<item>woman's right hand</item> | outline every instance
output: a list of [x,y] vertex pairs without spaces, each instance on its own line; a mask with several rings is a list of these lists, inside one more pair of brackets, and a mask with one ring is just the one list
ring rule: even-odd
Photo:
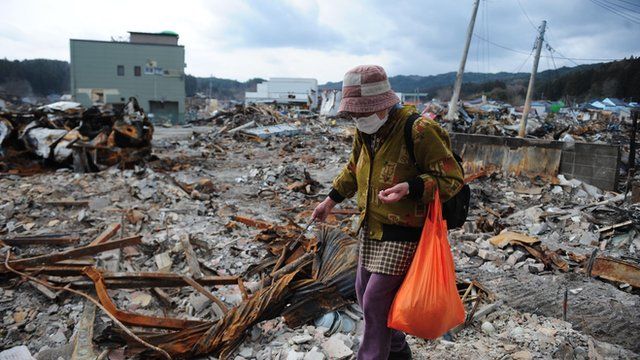
[[330,214],[333,208],[337,204],[330,197],[326,197],[325,200],[318,204],[314,210],[312,214],[312,219],[317,221],[324,222],[329,214]]

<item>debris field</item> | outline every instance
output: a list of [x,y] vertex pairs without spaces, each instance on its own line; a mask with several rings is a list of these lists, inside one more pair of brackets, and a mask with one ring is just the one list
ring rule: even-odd
[[[359,213],[353,201],[342,202],[324,224],[309,223],[313,207],[328,194],[331,180],[348,159],[353,131],[349,121],[297,120],[257,107],[233,109],[189,131],[146,126],[146,155],[133,162],[95,162],[90,147],[86,154],[98,168],[77,167],[74,155],[54,165],[38,160],[28,148],[22,148],[40,168],[18,168],[13,161],[2,170],[0,204],[0,357],[26,359],[121,359],[128,358],[221,359],[354,359],[362,328],[362,314],[355,303],[353,286],[357,256],[356,218]],[[587,183],[560,175],[552,179],[516,177],[497,171],[466,175],[473,192],[470,216],[465,226],[449,234],[456,265],[459,292],[467,311],[467,322],[451,331],[450,337],[433,340],[410,338],[414,358],[509,359],[565,359],[638,358],[640,348],[640,206],[624,194],[603,191]],[[114,124],[145,124],[145,117],[132,107],[114,115]],[[70,112],[57,110],[43,118],[70,121]],[[96,136],[81,132],[76,143],[81,149]],[[74,126],[46,125],[34,119],[41,128],[73,130]]]

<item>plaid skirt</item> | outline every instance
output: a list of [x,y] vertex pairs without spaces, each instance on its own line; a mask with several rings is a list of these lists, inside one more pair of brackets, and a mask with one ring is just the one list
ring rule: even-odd
[[388,275],[404,275],[407,271],[413,259],[418,242],[392,241],[385,241],[370,239],[368,235],[369,233],[366,221],[360,232],[359,253],[361,263],[364,268],[370,272]]

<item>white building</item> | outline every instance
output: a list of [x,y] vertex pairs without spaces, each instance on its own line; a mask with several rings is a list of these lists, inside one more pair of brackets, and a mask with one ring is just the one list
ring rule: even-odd
[[318,84],[316,79],[306,78],[270,78],[269,81],[257,84],[257,92],[245,92],[245,103],[273,103],[295,105],[302,105],[307,106],[311,110],[316,110],[318,107]]

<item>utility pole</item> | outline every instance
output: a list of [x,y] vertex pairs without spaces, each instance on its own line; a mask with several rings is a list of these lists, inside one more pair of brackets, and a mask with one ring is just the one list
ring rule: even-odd
[[465,67],[467,57],[473,32],[478,8],[480,0],[474,0],[474,6],[471,19],[468,26],[467,33],[467,37],[460,65],[457,73],[455,82],[454,86],[454,90],[450,102],[448,112],[445,118],[450,121],[457,119],[457,105],[461,88],[463,75]]
[[534,90],[534,85],[542,46],[544,39],[544,35],[546,27],[546,20],[543,20],[540,28],[540,32],[537,38],[536,45],[536,52],[527,92],[523,113],[520,125],[519,133],[519,137],[526,137],[526,129],[527,119],[531,106],[531,102]]

